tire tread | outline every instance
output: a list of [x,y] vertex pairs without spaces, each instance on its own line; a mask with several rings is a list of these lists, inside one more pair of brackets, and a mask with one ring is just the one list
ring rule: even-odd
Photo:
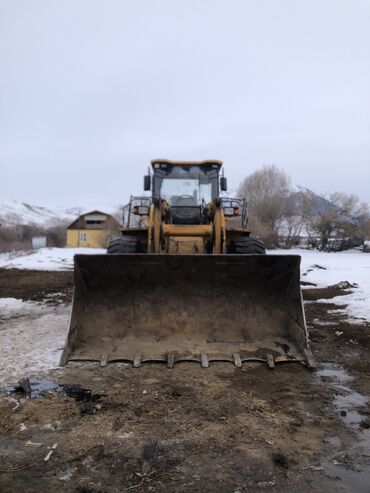
[[248,237],[238,237],[231,241],[230,249],[230,253],[241,254],[255,254],[262,255],[266,254],[266,250],[263,242],[257,239]]
[[116,237],[112,239],[108,246],[107,250],[107,254],[138,253],[140,252],[140,247],[138,239],[134,236],[123,236],[121,237]]

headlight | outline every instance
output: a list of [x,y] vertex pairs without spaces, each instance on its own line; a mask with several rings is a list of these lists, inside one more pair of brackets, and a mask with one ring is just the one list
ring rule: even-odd
[[237,207],[225,207],[224,210],[224,215],[228,217],[239,216],[240,214],[240,209]]
[[139,207],[138,208],[138,214],[141,215],[149,215],[149,208],[145,206],[141,206]]
[[149,207],[145,206],[135,206],[133,209],[133,213],[134,215],[138,215],[142,216],[149,215]]

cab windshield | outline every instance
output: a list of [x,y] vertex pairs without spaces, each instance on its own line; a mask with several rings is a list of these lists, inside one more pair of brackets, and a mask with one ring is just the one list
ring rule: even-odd
[[208,203],[212,201],[212,183],[201,183],[199,179],[164,178],[161,183],[160,196],[171,205],[176,205],[179,200],[187,199],[189,205],[200,205],[203,203]]
[[218,170],[211,167],[185,166],[167,166],[163,169],[159,169],[155,171],[155,194],[159,196],[172,206],[180,205],[195,206],[199,206],[210,203],[217,195],[218,189],[217,185],[218,181]]

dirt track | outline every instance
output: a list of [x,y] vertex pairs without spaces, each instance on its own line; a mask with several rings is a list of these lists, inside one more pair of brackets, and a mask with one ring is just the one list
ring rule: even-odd
[[[342,315],[329,312],[339,306],[330,304],[330,298],[341,293],[340,287],[325,290],[305,290],[306,310],[314,355],[323,368],[317,373],[295,364],[277,366],[273,371],[262,365],[246,364],[241,370],[224,363],[213,364],[207,370],[193,363],[175,365],[173,371],[159,365],[144,365],[138,370],[126,365],[73,365],[49,372],[48,379],[58,384],[76,384],[92,392],[66,392],[61,388],[51,390],[40,397],[17,394],[0,397],[0,492],[21,492],[60,491],[85,493],[134,491],[139,492],[244,492],[367,491],[370,478],[370,436],[368,431],[370,407],[361,396],[370,397],[368,352],[370,347],[370,329],[366,324],[353,326],[342,320]],[[70,300],[72,282],[71,273],[61,272],[2,271],[0,275],[0,296],[21,296],[27,299],[40,300],[50,292],[63,293],[62,300]],[[49,447],[58,443],[49,461],[43,461]],[[350,391],[359,408],[344,402]],[[25,446],[27,441],[42,443],[42,447]],[[315,303],[317,298],[328,298],[328,303]],[[346,371],[354,378],[347,380]]]
[[73,271],[47,271],[8,269],[0,269],[0,298],[14,297],[32,301],[45,301],[46,295],[57,293],[60,301],[71,302],[72,291],[73,287]]

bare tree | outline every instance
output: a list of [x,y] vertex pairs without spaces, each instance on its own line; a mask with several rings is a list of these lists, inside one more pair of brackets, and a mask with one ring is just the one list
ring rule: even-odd
[[331,202],[338,206],[340,213],[336,225],[337,235],[341,237],[343,242],[348,241],[350,246],[355,246],[359,243],[362,243],[369,234],[370,212],[369,205],[363,202],[355,195],[351,194],[350,195],[336,192],[330,196]]
[[[336,192],[330,195],[327,200],[312,193],[308,192],[301,196],[301,205],[302,215],[311,244],[322,250],[331,250],[331,243],[335,238],[336,248],[346,248],[360,245],[370,232],[370,213],[368,205],[360,201],[358,197],[352,194],[348,194]],[[320,238],[315,245],[315,238]],[[321,205],[324,200],[325,206]]]
[[68,222],[64,220],[53,219],[44,225],[30,224],[19,224],[0,228],[0,252],[7,252],[15,250],[31,250],[32,238],[35,236],[45,236],[47,239],[47,245],[50,247],[65,247],[65,233]]
[[266,241],[267,245],[272,246],[278,244],[278,236],[279,228],[283,220],[286,216],[289,206],[290,186],[290,179],[286,173],[272,164],[271,166],[265,166],[261,169],[246,177],[241,184],[238,190],[238,195],[247,199],[249,214],[249,218],[251,227],[255,233]]
[[347,194],[339,192],[335,192],[329,196],[329,200],[334,204],[340,207],[342,214],[347,215],[357,216],[357,217],[365,214],[369,216],[370,212],[369,205],[364,202],[360,201],[359,197],[353,194]]

